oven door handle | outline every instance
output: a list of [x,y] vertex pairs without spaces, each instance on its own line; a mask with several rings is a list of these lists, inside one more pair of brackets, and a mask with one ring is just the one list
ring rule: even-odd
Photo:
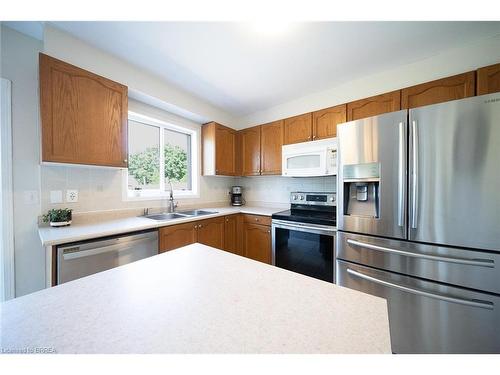
[[490,310],[494,310],[494,304],[489,301],[475,300],[471,300],[453,297],[412,288],[405,286],[393,283],[370,276],[347,268],[347,273],[353,276],[390,288],[417,295],[436,299],[448,302],[474,307],[482,308]]
[[332,227],[328,226],[318,225],[310,225],[295,223],[286,222],[275,220],[272,221],[272,226],[277,228],[288,229],[298,229],[303,231],[307,230],[316,233],[324,233],[332,235],[335,235],[336,229]]

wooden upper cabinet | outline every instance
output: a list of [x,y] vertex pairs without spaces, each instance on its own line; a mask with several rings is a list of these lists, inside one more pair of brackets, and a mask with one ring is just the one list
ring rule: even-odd
[[311,141],[312,139],[312,113],[307,113],[302,115],[292,117],[284,120],[283,141],[284,144],[290,144]]
[[214,122],[202,125],[203,169],[203,175],[218,175],[233,176],[237,174],[236,161],[237,131]]
[[224,250],[232,253],[239,254],[238,249],[238,242],[237,238],[238,228],[237,221],[238,223],[238,215],[236,214],[234,215],[229,215],[224,218]]
[[343,123],[347,121],[347,105],[345,104],[340,105],[313,112],[312,117],[312,126],[313,140],[317,140],[327,138],[336,137],[336,130],[337,124]]
[[347,121],[351,121],[373,116],[379,115],[384,113],[396,111],[401,109],[401,90],[391,92],[351,102],[347,104]]
[[477,95],[481,95],[493,93],[500,92],[500,64],[496,64],[481,68],[477,70]]
[[213,247],[220,249],[224,249],[224,217],[218,217],[210,219],[202,220],[197,222],[197,242]]
[[259,261],[269,264],[273,263],[272,262],[271,231],[271,227],[258,224],[246,223],[245,222],[243,235],[244,241],[244,256]]
[[261,125],[261,175],[281,175],[283,135],[283,120],[279,120],[265,125]]
[[475,95],[475,71],[465,73],[421,84],[403,89],[401,96],[401,105],[402,109],[407,109],[454,100],[461,99]]
[[235,175],[238,176],[242,176],[242,166],[243,162],[242,147],[242,135],[240,131],[236,131],[236,146],[235,155],[236,171]]
[[191,244],[197,242],[197,222],[190,222],[192,223],[179,224],[163,227],[159,229],[159,251],[160,253],[171,250]]
[[255,126],[257,127],[248,128],[241,131],[242,172],[244,176],[260,175],[261,165],[260,149],[261,149],[261,126]]
[[128,88],[120,84],[44,54],[39,54],[40,101],[42,128],[42,161],[51,162],[121,167],[128,167],[127,154]]

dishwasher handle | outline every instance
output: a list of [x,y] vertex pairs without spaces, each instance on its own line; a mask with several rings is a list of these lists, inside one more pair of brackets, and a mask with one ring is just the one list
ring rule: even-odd
[[[157,241],[157,235],[154,233],[149,233],[144,235],[129,236],[131,238],[123,237],[115,239],[116,243],[102,246],[98,246],[99,242],[93,243],[94,247],[90,247],[90,244],[86,244],[85,248],[81,248],[80,246],[66,246],[59,249],[62,253],[63,260],[69,260],[102,254],[115,251],[116,252],[124,251],[128,249],[132,246],[135,246],[153,241]],[[103,243],[110,243],[109,239],[108,241],[100,241]]]

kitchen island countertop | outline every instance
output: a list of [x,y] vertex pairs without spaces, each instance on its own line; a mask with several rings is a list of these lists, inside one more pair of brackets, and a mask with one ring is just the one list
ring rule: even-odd
[[59,353],[391,353],[386,300],[382,299],[238,256],[200,244],[194,244],[11,300],[1,304],[1,349],[4,353],[40,350]]

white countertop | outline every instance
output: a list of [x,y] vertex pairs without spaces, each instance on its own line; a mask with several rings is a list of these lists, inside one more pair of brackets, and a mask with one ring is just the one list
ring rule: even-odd
[[199,244],[194,244],[8,301],[1,304],[1,347],[3,351],[45,349],[59,353],[391,353],[386,300],[382,299],[238,256]]
[[164,221],[158,221],[138,216],[134,217],[120,218],[109,220],[97,220],[93,222],[86,222],[82,223],[74,222],[71,226],[59,228],[47,227],[39,227],[39,235],[43,246],[51,246],[101,237],[155,228],[211,218],[221,216],[238,213],[243,213],[270,216],[276,212],[282,211],[283,208],[264,207],[244,206],[240,207],[229,207],[201,208],[206,211],[218,211],[215,214]]

